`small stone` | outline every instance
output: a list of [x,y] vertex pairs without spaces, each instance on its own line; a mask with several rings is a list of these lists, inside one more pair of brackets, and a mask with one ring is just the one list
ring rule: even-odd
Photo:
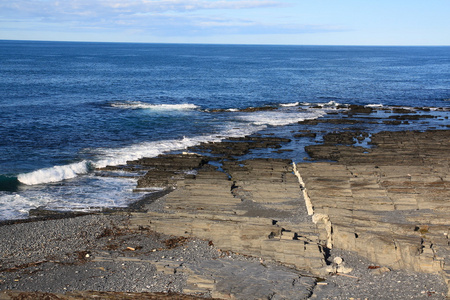
[[337,270],[336,266],[330,265],[328,266],[327,266],[324,268],[327,273],[336,273],[337,271]]
[[347,268],[343,262],[341,265],[338,265],[337,270],[338,273],[346,274],[352,272],[353,270],[353,268],[348,267]]
[[343,260],[341,257],[336,257],[333,259],[334,263],[336,263],[338,265],[342,264]]
[[392,271],[387,267],[379,267],[381,268],[371,269],[371,273],[373,274],[380,275],[384,273]]

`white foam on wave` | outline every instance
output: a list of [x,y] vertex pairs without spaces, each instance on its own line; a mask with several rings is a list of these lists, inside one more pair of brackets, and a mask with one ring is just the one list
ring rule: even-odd
[[154,157],[167,152],[186,149],[193,146],[208,142],[218,142],[225,138],[234,137],[239,137],[251,134],[263,129],[265,128],[261,126],[250,126],[246,125],[235,127],[228,125],[222,132],[215,134],[190,137],[185,137],[181,139],[166,140],[147,142],[132,145],[127,147],[114,149],[98,149],[98,152],[102,158],[92,164],[97,168],[102,168],[108,166],[113,166],[126,164],[127,161],[131,161],[146,157]]
[[252,113],[239,116],[238,115],[238,119],[245,121],[251,122],[255,125],[262,125],[281,126],[295,123],[309,119],[316,119],[326,114],[325,110],[315,110],[317,111],[305,112],[299,112],[301,111],[293,112],[273,111]]
[[74,210],[79,211],[86,211],[99,210],[105,207],[125,207],[140,198],[142,194],[132,192],[136,182],[133,178],[116,178],[96,176],[91,174],[63,184],[40,186],[30,186],[18,193],[0,192],[0,220],[27,218],[30,210],[40,207],[44,207],[51,210],[68,211]]
[[63,180],[68,179],[74,178],[81,174],[86,174],[89,170],[89,161],[81,161],[81,162],[65,165],[59,166],[55,166],[48,168],[41,169],[28,173],[18,175],[18,180],[22,183],[29,185],[41,184],[43,183],[58,182]]
[[382,108],[383,106],[383,104],[367,104],[369,105],[365,105],[365,107],[376,108]]
[[339,103],[335,101],[328,101],[330,102],[322,103],[314,103],[313,105],[323,108],[337,108],[342,105],[340,104],[342,103]]
[[299,104],[299,102],[293,102],[295,103],[290,103],[280,104],[280,106],[285,107],[289,107],[298,106]]
[[33,208],[36,208],[47,203],[47,201],[43,200],[42,197],[35,198],[31,198],[21,195],[14,193],[15,194],[3,193],[0,192],[0,220],[6,220],[22,218],[26,217],[28,215],[28,211]]
[[177,150],[182,150],[206,142],[218,142],[224,138],[245,136],[256,132],[265,128],[264,126],[257,126],[245,124],[241,126],[234,126],[237,124],[230,124],[222,131],[216,134],[189,137],[185,137],[181,139],[164,140],[140,143],[121,148],[103,148],[96,149],[98,159],[91,161],[83,161],[76,163],[40,169],[32,172],[18,175],[18,180],[22,183],[28,185],[32,185],[56,182],[74,178],[83,174],[87,174],[92,167],[97,168],[102,168],[108,166],[114,166],[126,164],[126,162],[139,159],[145,157],[154,157],[164,153]]
[[349,106],[348,104],[344,104],[334,101],[330,101],[328,102],[321,102],[317,103],[307,102],[301,102],[300,101],[299,106],[309,107],[307,106],[313,106],[322,108],[333,109],[344,108]]
[[125,109],[140,109],[163,110],[191,110],[196,109],[199,107],[197,105],[193,104],[186,103],[184,104],[151,104],[139,101],[130,101],[126,102],[118,102],[110,103],[111,107]]

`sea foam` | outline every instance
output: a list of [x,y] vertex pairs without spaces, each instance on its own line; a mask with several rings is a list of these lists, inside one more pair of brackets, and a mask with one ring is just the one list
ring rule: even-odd
[[111,148],[99,149],[97,151],[102,158],[92,164],[97,168],[102,168],[108,166],[113,166],[126,164],[126,162],[139,159],[145,157],[154,157],[167,152],[186,149],[201,144],[199,143],[216,142],[220,142],[222,139],[232,137],[238,137],[252,134],[265,128],[264,126],[256,126],[243,124],[239,127],[230,124],[220,132],[215,134],[195,136],[193,137],[184,137],[181,139],[166,140],[147,142],[131,145],[127,147],[112,149]]
[[[341,103],[334,101],[328,101],[330,102],[322,103],[313,103],[313,105],[323,108],[330,108],[335,109],[342,105]],[[305,105],[307,105],[306,103]]]
[[295,103],[288,103],[280,104],[280,106],[285,107],[292,107],[297,106],[301,103],[297,102],[293,102]]
[[184,104],[151,104],[139,101],[128,101],[124,102],[115,102],[110,104],[111,107],[125,109],[140,109],[163,110],[191,110],[196,109],[199,107],[197,105],[193,104],[186,103]]
[[10,193],[0,191],[0,220],[17,219],[29,217],[29,211],[34,208],[43,207],[50,210],[67,211],[75,210],[78,211],[85,211],[100,210],[105,207],[125,207],[131,203],[139,199],[142,195],[138,193],[131,193],[136,184],[134,179],[128,178],[116,178],[97,176],[94,174],[89,174],[63,185],[30,186],[18,193]]
[[236,117],[241,120],[251,122],[256,125],[260,125],[281,126],[295,123],[309,119],[315,119],[325,115],[327,113],[323,110],[319,110],[312,112],[292,112],[288,113],[281,111],[275,111],[261,112],[242,115]]

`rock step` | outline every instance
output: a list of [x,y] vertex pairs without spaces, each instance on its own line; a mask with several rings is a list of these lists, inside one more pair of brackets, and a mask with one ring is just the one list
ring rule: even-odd
[[310,237],[315,235],[315,232],[305,233],[298,233],[294,240],[294,234],[287,232],[282,232],[282,227],[275,225],[271,225],[272,220],[267,219],[255,218],[220,216],[211,216],[207,220],[206,215],[194,217],[188,214],[184,216],[177,214],[171,215],[150,213],[152,214],[134,214],[130,221],[129,227],[143,227],[170,235],[189,237],[193,236],[210,240],[218,247],[225,251],[232,251],[247,255],[271,259],[302,269],[313,271],[325,266],[324,254],[321,246],[316,243]]
[[[280,221],[270,215],[282,215],[288,217],[294,214],[307,214],[297,177],[293,175],[291,162],[286,160],[267,160],[263,159],[237,162],[224,162],[224,169],[228,174],[219,171],[207,165],[200,168],[198,174],[176,181],[176,190],[164,197],[166,212],[132,213],[129,226],[133,228],[143,227],[166,234],[177,236],[196,237],[212,241],[219,249],[277,261],[296,268],[318,273],[325,264],[325,254],[321,245],[323,238],[315,225],[306,218],[306,222],[293,223]],[[237,175],[244,180],[231,180]],[[200,287],[192,286],[192,291]]]

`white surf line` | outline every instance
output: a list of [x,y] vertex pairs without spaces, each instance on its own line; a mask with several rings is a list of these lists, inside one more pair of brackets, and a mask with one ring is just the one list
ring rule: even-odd
[[308,194],[305,184],[299,172],[296,164],[292,161],[293,167],[293,171],[298,179],[303,195],[305,201],[305,205],[307,209],[308,215],[312,216],[312,220],[314,224],[318,224],[321,220],[324,224],[327,235],[327,248],[332,249],[332,225],[328,215],[320,213],[314,213],[314,207],[312,203],[311,199]]

